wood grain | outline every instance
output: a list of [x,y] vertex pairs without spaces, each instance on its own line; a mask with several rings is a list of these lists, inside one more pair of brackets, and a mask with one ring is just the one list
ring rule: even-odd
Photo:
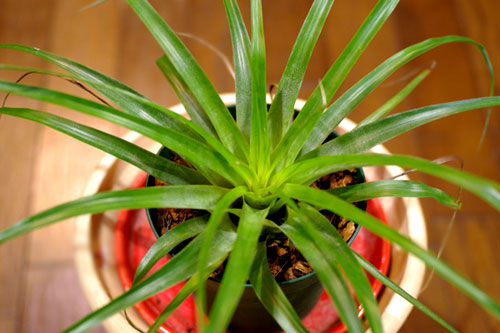
[[[21,43],[46,49],[82,62],[121,80],[164,105],[171,105],[178,102],[153,62],[162,52],[124,1],[112,0],[85,11],[78,10],[92,0],[1,0],[0,5],[0,43]],[[72,224],[67,222],[21,238],[0,247],[0,332],[52,332],[60,330],[89,311],[79,286],[72,261]],[[44,208],[77,197],[82,192],[88,176],[103,154],[72,139],[38,125],[4,116],[0,122],[0,189],[1,228]],[[409,45],[431,37],[455,34],[467,36],[485,44],[497,71],[496,85],[500,86],[500,3],[496,0],[404,0],[363,55],[340,89],[341,93],[393,53]],[[404,110],[434,103],[486,95],[488,90],[488,75],[479,53],[471,45],[453,44],[432,51],[409,64],[393,75],[372,94],[352,113],[351,118],[357,122],[393,95],[410,79],[409,74],[429,66],[435,60],[436,66],[430,75],[397,110]],[[493,111],[486,139],[480,151],[477,147],[485,117],[485,111],[472,111],[421,127],[386,144],[395,153],[412,154],[430,159],[456,154],[464,160],[466,170],[500,182],[500,116],[497,108]],[[498,261],[500,226],[499,213],[472,195],[463,193],[463,204],[442,257],[500,301],[500,267]],[[375,4],[374,0],[337,0],[334,5],[308,69],[300,96],[306,98]],[[180,0],[161,1],[151,1],[176,31],[190,33],[211,43],[231,58],[231,46],[221,1]],[[311,1],[287,0],[264,1],[266,41],[269,83],[277,83]],[[462,332],[485,332],[500,331],[500,323],[439,277],[433,277],[420,299]],[[197,41],[183,38],[220,92],[233,91],[233,82],[219,58]],[[429,223],[430,248],[438,250],[452,211],[429,200],[424,200],[424,210]],[[10,97],[7,105],[22,105],[66,115],[114,134],[121,134],[124,130],[116,126],[55,107]],[[415,309],[401,331],[406,332],[441,331],[440,327]],[[5,63],[54,68],[36,58],[16,52],[0,50],[0,63]],[[59,79],[32,75],[24,82],[84,94],[79,90]],[[456,189],[431,177],[417,174],[412,177],[455,193]],[[20,73],[1,70],[0,79],[16,80]],[[248,1],[240,1],[245,20],[249,21]]]

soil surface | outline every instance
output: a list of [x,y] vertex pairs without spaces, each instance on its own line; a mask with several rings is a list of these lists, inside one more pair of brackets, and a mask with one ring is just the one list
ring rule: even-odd
[[[267,242],[267,252],[269,267],[273,275],[278,282],[286,281],[294,279],[312,272],[313,270],[309,264],[298,250],[284,234],[274,234]],[[161,208],[157,210],[158,221],[157,222],[162,235],[172,228],[181,223],[192,218],[208,214],[208,211],[189,209],[165,208]],[[323,190],[355,184],[357,179],[356,175],[358,171],[355,169],[351,169],[330,174],[322,177],[314,182],[311,186]],[[352,236],[355,230],[355,224],[351,221],[325,210],[321,212],[336,228],[346,242]],[[226,263],[223,263],[218,269],[211,274],[211,278],[222,279],[223,274]],[[171,160],[179,164],[192,167],[175,154]],[[155,179],[156,185],[165,186],[164,182]]]
[[[278,234],[268,241],[267,257],[271,272],[278,282],[288,281],[302,276],[311,273],[313,269],[298,250],[284,234]],[[355,184],[357,169],[341,171],[324,176],[313,183],[311,187],[325,190],[338,187],[342,187]],[[344,241],[348,241],[355,231],[355,224],[351,221],[325,210],[321,212],[336,228],[342,236]]]

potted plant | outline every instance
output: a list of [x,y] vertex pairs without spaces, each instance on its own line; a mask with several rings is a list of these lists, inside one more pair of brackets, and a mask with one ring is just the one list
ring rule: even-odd
[[[252,1],[252,37],[250,41],[235,1],[225,1],[233,43],[236,75],[236,123],[232,118],[213,87],[180,40],[146,1],[128,0],[131,6],[158,40],[166,55],[157,62],[175,88],[192,120],[188,121],[116,81],[82,65],[38,49],[17,45],[1,46],[34,54],[53,62],[71,74],[59,74],[87,84],[118,106],[121,110],[60,92],[8,82],[0,82],[0,90],[64,106],[111,121],[149,137],[178,153],[196,168],[190,169],[170,162],[118,138],[60,117],[28,109],[3,107],[1,113],[34,120],[61,131],[123,159],[172,185],[167,186],[97,194],[58,206],[23,220],[0,234],[2,242],[34,229],[68,217],[111,209],[164,207],[206,209],[211,215],[199,236],[159,271],[142,280],[152,262],[146,261],[137,273],[137,283],[126,293],[70,328],[75,331],[88,329],[109,316],[178,281],[190,279],[180,297],[186,296],[196,289],[200,316],[198,323],[209,331],[223,331],[227,326],[248,276],[254,286],[265,286],[256,290],[264,305],[276,309],[275,317],[282,328],[304,331],[302,324],[278,288],[264,288],[275,286],[264,265],[261,234],[264,225],[286,235],[306,257],[336,305],[343,321],[352,332],[364,329],[339,265],[350,281],[365,312],[368,323],[374,331],[382,331],[378,309],[361,267],[377,275],[362,259],[353,254],[318,210],[328,210],[358,223],[384,237],[423,260],[438,273],[449,280],[498,317],[500,308],[494,300],[415,243],[351,205],[350,201],[383,195],[404,196],[429,196],[451,206],[458,204],[443,192],[420,183],[397,180],[371,183],[333,194],[308,187],[315,179],[335,171],[371,165],[399,165],[429,173],[464,187],[499,209],[498,184],[460,171],[413,157],[362,153],[368,148],[430,121],[463,111],[500,104],[500,97],[489,97],[448,103],[421,108],[384,118],[385,113],[379,112],[361,126],[327,143],[322,142],[342,119],[372,90],[396,69],[417,56],[437,46],[452,42],[467,42],[478,46],[489,62],[483,47],[470,39],[453,36],[431,39],[408,47],[387,60],[328,107],[334,93],[361,53],[396,6],[397,1],[380,1],[342,54],[324,77],[295,120],[291,121],[294,106],[309,57],[333,1],[315,0],[298,38],[269,110],[266,105],[265,57],[260,2]],[[208,322],[204,320],[205,279],[230,254],[219,292]],[[286,206],[287,219],[281,224],[267,220],[268,213]],[[239,216],[237,229],[227,218],[228,209]],[[193,236],[187,232],[177,238],[175,244]],[[165,249],[150,255],[156,258],[165,254]],[[398,289],[382,276],[378,277],[392,288]],[[238,199],[242,209],[231,207]],[[158,243],[173,241],[165,236]],[[405,295],[413,304],[417,301]]]

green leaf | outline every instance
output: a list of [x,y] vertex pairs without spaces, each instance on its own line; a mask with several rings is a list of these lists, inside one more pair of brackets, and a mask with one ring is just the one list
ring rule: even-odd
[[205,229],[208,217],[206,216],[193,218],[179,224],[162,235],[151,247],[141,261],[136,270],[133,282],[132,284],[134,285],[144,278],[153,266],[173,249],[182,242],[195,236],[204,231]]
[[31,216],[0,232],[0,244],[10,239],[55,222],[83,214],[92,214],[104,212],[110,210],[166,207],[175,208],[187,208],[213,210],[220,199],[227,191],[227,189],[208,185],[172,185],[166,186],[152,187],[119,191],[105,192],[98,193],[94,195],[85,197],[56,206]]
[[130,6],[136,13],[157,41],[179,74],[190,89],[210,119],[219,137],[226,147],[241,158],[247,157],[248,152],[248,143],[238,128],[235,122],[213,86],[194,58],[185,46],[172,30],[150,4],[145,0],[127,0]]
[[423,183],[409,180],[391,180],[382,180],[336,188],[334,188],[326,191],[348,202],[358,202],[380,197],[430,197],[445,205],[455,208],[459,208],[461,206],[454,197],[439,189],[431,187]]
[[[402,235],[376,218],[364,212],[358,208],[324,191],[319,190],[302,185],[290,184],[286,184],[283,188],[284,194],[289,196],[294,199],[302,201],[331,211],[350,220],[358,223],[383,238],[387,239],[400,247],[409,253],[419,258],[444,278],[452,283],[485,309],[498,318],[500,318],[500,305],[487,294],[476,286],[434,255],[421,247],[410,239]],[[467,178],[462,174],[462,178]]]
[[[214,238],[220,225],[226,220],[228,220],[227,211],[233,203],[244,195],[248,190],[244,187],[235,187],[224,195],[217,203],[211,215],[206,229],[203,235],[203,242],[200,251],[199,251],[198,272],[201,277],[208,273],[206,268],[209,255],[209,251],[214,242]],[[205,320],[204,316],[206,307],[206,287],[204,281],[199,282],[196,300],[197,310],[197,323],[200,331],[203,331]]]
[[[169,128],[178,128],[185,134],[195,139],[205,139],[208,144],[224,156],[227,160],[232,161],[236,159],[229,150],[219,142],[213,129],[206,130],[180,115],[135,93],[113,86],[108,83],[95,82],[91,82],[93,86],[102,88],[111,89],[115,92],[118,92],[133,100],[144,108],[151,108],[163,113],[168,114],[170,118],[175,118],[177,122],[181,124],[181,127],[170,126]],[[55,76],[67,79],[73,83],[79,84],[75,76],[36,68],[30,67],[20,66],[4,65],[0,64],[0,68],[25,71]],[[191,117],[194,118],[189,111],[189,107],[200,107],[190,94],[186,92],[185,100],[181,95],[180,98]],[[160,62],[159,66],[163,66],[163,61],[169,61],[165,57],[158,60]],[[175,89],[177,83],[171,82]],[[81,81],[88,83],[84,77]]]
[[[163,266],[140,283],[130,288],[127,292],[112,300],[106,305],[88,315],[64,331],[65,332],[85,332],[102,322],[106,318],[130,306],[176,284],[185,280],[196,273],[196,268],[198,259],[198,255],[201,247],[202,240],[199,236],[191,242],[179,253]],[[210,254],[207,262],[207,270],[222,262],[232,248],[236,235],[230,223],[229,223],[218,229],[214,238],[216,242],[210,249]]]
[[233,59],[235,70],[236,115],[237,124],[248,141],[250,139],[251,113],[251,100],[252,96],[251,79],[250,52],[250,44],[247,30],[246,30],[242,16],[236,0],[224,0],[225,9],[231,35],[233,54]]
[[226,267],[224,273],[223,278],[215,299],[210,315],[210,321],[207,328],[208,332],[225,332],[243,293],[253,261],[256,251],[257,244],[268,209],[257,209],[253,208],[244,202],[241,216],[238,222],[237,237]]
[[311,238],[307,232],[302,228],[303,221],[294,210],[289,209],[288,218],[286,222],[280,226],[282,230],[304,256],[314,269],[320,280],[336,306],[341,319],[346,325],[349,331],[354,332],[360,332],[364,331],[363,325],[358,317],[357,307],[350,293],[349,288],[341,271],[337,266],[329,262],[325,256],[324,249],[318,246],[315,239]]
[[[176,120],[181,126],[166,125],[167,128],[178,129],[183,133],[195,139],[205,139],[209,145],[219,152],[230,162],[236,159],[229,150],[219,142],[213,129],[206,130],[201,126],[196,125],[195,123],[172,111],[140,95],[118,87],[113,86],[107,82],[103,82],[90,81],[85,78],[78,78],[74,76],[56,72],[30,67],[6,65],[0,64],[0,68],[25,71],[56,76],[67,79],[71,82],[78,84],[78,79],[95,87],[106,89],[111,89],[115,93],[119,93],[132,100],[145,109],[154,109],[162,113],[166,113],[170,117]],[[185,97],[179,96],[185,107],[192,118],[196,118],[188,111],[190,107],[201,108],[194,98],[187,91]],[[158,60],[160,68],[164,65],[164,61],[169,63],[167,58],[161,58]],[[175,90],[178,83],[172,82]],[[204,112],[202,109],[198,112]]]
[[301,159],[311,158],[317,156],[335,155],[362,152],[412,129],[438,119],[462,112],[480,108],[500,105],[500,96],[494,97],[486,97],[440,104],[423,107],[393,115],[388,117],[357,128],[322,145],[317,149],[310,152],[302,157]]
[[[191,131],[183,125],[177,117],[160,111],[131,97],[135,95],[141,99],[147,100],[144,96],[119,81],[114,79],[86,66],[52,53],[36,48],[14,44],[0,44],[0,48],[4,48],[16,50],[34,55],[46,60],[58,66],[72,74],[77,79],[88,84],[121,108],[127,113],[134,115],[159,125],[189,133]],[[123,94],[123,90],[129,93],[130,94]]]
[[[203,143],[184,134],[146,121],[131,115],[126,114],[111,107],[75,96],[48,89],[0,81],[0,90],[16,94],[59,105],[109,121],[135,131],[157,141],[188,159],[194,165],[199,169],[199,166],[209,168],[229,180],[237,183],[238,181],[234,174],[228,172],[231,168],[227,161],[219,154]],[[241,167],[234,169],[240,171]],[[235,162],[235,156],[231,162]],[[10,110],[6,108],[4,110]]]
[[470,191],[483,199],[497,209],[500,210],[500,184],[447,166],[437,164],[420,158],[408,156],[400,155],[368,154],[345,154],[347,155],[327,156],[319,157],[299,162],[294,165],[282,170],[276,177],[276,185],[282,184],[283,180],[298,184],[309,184],[320,177],[333,172],[353,168],[357,168],[367,166],[375,166],[396,165],[407,168],[416,169],[420,171],[448,181],[464,188]]
[[[219,142],[214,129],[202,107],[195,98],[192,92],[166,56],[164,56],[157,60],[157,64],[169,81],[194,123],[199,124],[200,128],[199,128],[189,121],[186,120],[188,126],[194,130],[205,139],[210,146],[223,155],[224,158],[234,164],[234,168],[238,170],[239,173],[243,174],[247,182],[248,183],[255,182],[255,173],[245,164],[239,163],[236,158],[224,145]],[[163,110],[164,112],[170,110]]]
[[[267,234],[270,233],[278,233],[280,232],[279,228],[273,221],[266,219],[265,219],[263,223],[263,233]],[[240,208],[230,208],[226,211],[238,217],[238,219],[241,215],[242,209]],[[268,215],[271,215],[271,210],[270,212]]]
[[295,103],[302,83],[303,78],[313,50],[334,1],[332,0],[315,0],[313,3],[301,29],[291,53],[269,111],[269,125],[273,146],[277,145],[288,128],[291,121]]
[[[114,123],[138,132],[159,142],[188,159],[196,168],[205,173],[207,169],[213,170],[230,181],[241,181],[240,175],[249,183],[253,174],[247,166],[243,164],[220,143],[208,133],[191,122],[176,114],[176,117],[180,117],[187,124],[197,131],[217,151],[214,151],[204,143],[181,132],[166,128],[122,112],[109,106],[72,95],[48,89],[25,85],[0,80],[0,91],[4,91],[62,106],[100,118]],[[211,178],[215,178],[217,184],[225,184],[217,174],[211,173]],[[217,165],[221,166],[218,171],[210,169]],[[237,173],[227,172],[231,169]],[[212,155],[210,157],[204,154]],[[166,110],[174,114],[172,111]]]
[[307,140],[302,149],[302,155],[318,147],[340,122],[344,118],[372,91],[391,74],[405,64],[422,54],[436,47],[444,44],[456,42],[471,43],[479,49],[487,65],[492,81],[494,78],[490,60],[484,47],[480,44],[469,38],[458,36],[444,36],[446,37],[432,38],[408,47],[393,55],[354,85],[330,106],[322,115]]
[[5,114],[31,120],[52,128],[117,157],[143,170],[170,185],[200,184],[208,184],[208,181],[198,172],[190,168],[185,167],[160,156],[152,153],[140,147],[125,140],[95,129],[52,114],[36,110],[0,108],[0,114]]
[[[251,5],[252,36],[251,53],[251,129],[250,152],[250,161],[254,163],[256,171],[260,175],[265,173],[269,165],[269,145],[267,121],[266,84],[266,66],[265,47],[262,12],[262,4],[260,0],[252,0]],[[263,188],[266,184],[260,184]]]
[[[302,147],[313,130],[322,113],[358,59],[393,11],[399,0],[380,0],[365,20],[362,25],[334,63],[330,68],[320,83],[310,96],[287,132],[273,154],[272,160],[276,161],[278,170],[292,163],[299,153]],[[323,101],[323,91],[325,96]]]
[[263,305],[278,323],[284,331],[291,333],[298,332],[307,333],[308,331],[303,325],[300,318],[269,270],[269,265],[267,259],[267,249],[266,242],[261,242],[257,249],[257,253],[252,267],[250,271],[250,281],[257,296]]
[[458,331],[456,330],[436,314],[423,304],[404,290],[391,280],[384,275],[375,267],[371,263],[365,259],[360,255],[354,251],[352,251],[357,260],[362,267],[370,274],[389,288],[405,299],[410,303],[423,312],[428,316],[433,319],[442,326],[449,331],[458,333]]
[[[4,65],[0,65],[0,68],[5,68],[19,70],[25,70],[45,74],[58,76],[72,80],[78,79],[86,83],[90,84],[94,87],[112,91],[116,95],[117,93],[124,95],[124,100],[128,98],[138,104],[138,106],[144,109],[153,109],[161,113],[166,113],[170,118],[174,119],[180,126],[175,126],[167,124],[167,128],[179,129],[182,133],[195,139],[204,138],[210,146],[223,155],[226,160],[234,162],[234,167],[238,172],[243,174],[248,183],[256,181],[250,179],[255,178],[254,173],[244,164],[238,162],[235,156],[210,133],[206,131],[201,127],[170,110],[149,100],[135,92],[121,88],[117,86],[113,86],[113,82],[104,81],[104,82],[90,80],[86,77],[77,77],[30,67]],[[212,183],[220,184],[224,184],[215,173],[214,174],[201,165],[196,165],[196,167],[205,173],[209,173]],[[12,85],[15,83],[3,82]],[[191,101],[194,103],[197,101]]]
[[351,250],[342,237],[329,221],[318,211],[307,204],[301,203],[300,208],[302,223],[300,227],[309,234],[310,238],[315,240],[320,248],[322,248],[325,258],[331,263],[340,265],[355,291],[359,302],[363,305],[365,312],[365,316],[370,324],[371,328],[374,332],[382,332],[382,324],[377,302],[374,296],[368,279],[353,255]]
[[203,108],[198,102],[190,89],[167,57],[164,55],[155,62],[169,82],[174,91],[181,102],[192,121],[200,126],[214,137],[217,137],[215,130]]
[[[149,328],[148,333],[155,333],[160,327],[174,312],[184,301],[186,299],[195,292],[196,289],[200,282],[199,273],[195,273],[186,283],[162,312],[156,319],[153,325]],[[220,261],[213,264],[207,267],[207,272],[210,272],[214,271],[224,262],[225,258],[223,256]],[[203,280],[207,279],[209,273],[207,273]]]
[[380,107],[360,122],[356,127],[360,127],[381,119],[385,117],[388,114],[408,96],[430,73],[432,71],[429,69],[425,69],[416,77],[394,96]]

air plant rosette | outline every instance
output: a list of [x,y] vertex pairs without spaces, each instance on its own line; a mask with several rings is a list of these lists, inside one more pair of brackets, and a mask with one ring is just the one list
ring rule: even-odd
[[[311,312],[317,303],[323,291],[321,284],[309,263],[292,243],[288,237],[268,227],[262,233],[261,240],[267,245],[260,250],[265,252],[265,256],[273,278],[277,281],[284,294],[301,319]],[[281,331],[280,327],[260,302],[258,297],[253,290],[251,282],[247,281],[243,294],[228,328],[231,332]],[[159,238],[173,228],[188,220],[208,219],[209,212],[201,210],[170,208],[152,208],[146,210],[148,221],[156,237]],[[336,189],[366,182],[363,170],[359,169],[342,170],[322,177],[311,184],[312,187],[323,190]],[[323,216],[335,227],[347,245],[351,245],[361,227],[355,223],[328,211],[322,211]],[[207,302],[209,311],[214,301],[227,264],[227,260],[212,273],[207,281]],[[192,168],[194,167],[168,148],[162,147],[157,154],[178,164]],[[287,211],[283,207],[265,217],[279,224],[283,223],[287,217]],[[229,216],[237,226],[239,217],[237,211],[241,210],[242,202],[235,202]],[[169,185],[148,174],[146,181],[146,186],[167,186]],[[169,256],[172,257],[182,250],[192,240],[189,239],[178,245],[170,251]],[[367,201],[353,203],[366,212]],[[325,141],[329,141],[339,136],[333,131]],[[235,118],[235,105],[229,105],[228,109]],[[295,110],[295,118],[299,111]]]

